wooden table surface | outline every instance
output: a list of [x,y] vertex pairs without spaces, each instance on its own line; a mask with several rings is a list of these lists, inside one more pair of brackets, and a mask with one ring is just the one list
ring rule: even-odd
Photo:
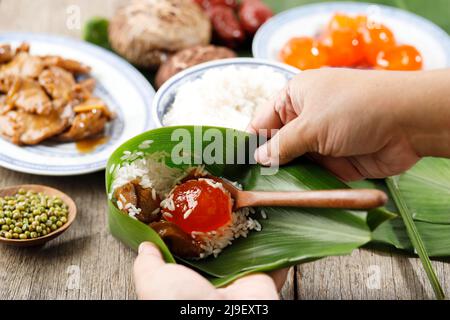
[[[27,183],[44,184],[60,189],[74,198],[79,210],[78,218],[69,230],[57,239],[40,248],[17,248],[0,246],[0,299],[136,299],[131,274],[135,253],[114,239],[108,232],[103,172],[77,177],[46,177],[23,174],[0,168],[0,187]],[[419,260],[392,252],[377,252],[367,249],[353,251],[352,256],[333,257],[301,265],[291,269],[288,280],[282,292],[282,297],[286,299],[429,299],[434,297]],[[83,22],[93,16],[111,16],[115,8],[124,0],[0,0],[0,32],[15,31],[27,31],[53,33],[75,37],[80,37]],[[450,294],[450,264],[435,260],[434,265],[446,292]]]

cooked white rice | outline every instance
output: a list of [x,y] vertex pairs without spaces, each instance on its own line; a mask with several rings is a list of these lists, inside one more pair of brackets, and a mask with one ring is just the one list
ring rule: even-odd
[[[161,207],[171,210],[175,210],[175,205],[170,191],[184,178],[193,170],[198,174],[208,174],[203,166],[184,170],[168,167],[165,162],[166,157],[166,153],[154,153],[143,158],[138,159],[132,162],[117,166],[113,176],[112,191],[136,179],[140,179],[140,185],[144,188],[152,188],[161,199],[162,197]],[[260,231],[261,227],[258,221],[249,217],[256,211],[252,208],[244,208],[232,213],[232,222],[230,226],[224,227],[216,231],[205,233],[195,231],[191,233],[192,238],[201,242],[201,247],[203,251],[199,258],[204,258],[210,255],[217,257],[221,250],[232,243],[233,240],[242,237],[246,237],[251,230]],[[121,197],[115,200],[120,211],[124,208],[128,211],[129,216],[136,219],[136,215],[140,213],[141,209],[131,204],[125,204],[126,200]],[[185,220],[193,210],[197,204],[195,200],[188,204],[189,208],[186,207]],[[207,182],[211,186],[225,190],[222,184],[212,180],[201,178]],[[173,218],[170,213],[164,212],[163,217],[168,218]],[[233,183],[238,187],[240,187],[237,183]]]
[[283,75],[268,67],[259,67],[255,68],[231,66],[219,69],[212,69],[204,73],[201,78],[182,85],[177,91],[174,102],[164,117],[163,121],[164,125],[207,125],[227,127],[242,130],[246,128],[255,112],[262,107],[286,85],[287,81]]

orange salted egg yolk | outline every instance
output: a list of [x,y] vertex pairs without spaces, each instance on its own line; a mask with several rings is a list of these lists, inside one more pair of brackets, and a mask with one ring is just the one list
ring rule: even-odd
[[320,68],[328,64],[328,56],[327,49],[321,44],[317,41],[312,38],[308,37],[298,37],[290,39],[282,49],[280,53],[280,59],[284,62],[301,70],[315,69]]
[[376,66],[377,58],[380,52],[385,52],[391,50],[396,45],[396,41],[394,35],[390,29],[383,25],[373,23],[375,24],[368,24],[366,28],[362,29],[363,40],[364,44],[364,53],[368,62],[373,66]]
[[364,60],[364,56],[362,38],[359,32],[349,28],[343,28],[345,29],[334,30],[324,34],[321,39],[321,43],[328,48],[329,56],[329,65],[333,67],[349,67],[356,66]]
[[423,59],[419,51],[415,47],[408,45],[400,45],[402,46],[395,47],[390,50],[385,52],[381,52],[378,56],[377,61],[377,67],[380,69],[390,70],[407,71],[412,71],[421,70],[423,66]]
[[162,210],[163,216],[166,220],[175,224],[185,232],[189,234],[194,231],[197,232],[207,232],[214,231],[231,223],[232,217],[232,200],[230,194],[221,187],[221,185],[211,180],[200,179],[198,180],[190,180],[175,187],[172,191],[169,197],[173,199],[174,208],[167,209],[167,204]]
[[362,15],[359,15],[355,17],[340,13],[336,13],[332,18],[329,23],[327,27],[329,32],[336,31],[334,30],[350,29],[355,31],[359,31],[362,28],[367,24],[367,17]]

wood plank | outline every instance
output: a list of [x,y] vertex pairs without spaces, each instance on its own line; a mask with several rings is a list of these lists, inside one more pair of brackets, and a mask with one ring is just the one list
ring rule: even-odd
[[296,269],[295,267],[291,267],[288,273],[286,281],[280,293],[280,298],[283,300],[294,300],[296,297],[295,283],[296,279]]
[[[37,1],[27,0],[0,0],[0,31],[31,32],[41,32],[58,34],[75,37],[81,37],[82,27],[87,20],[95,16],[111,17],[117,7],[127,2],[127,0],[79,0],[75,1],[71,0],[41,0]],[[79,12],[79,20],[77,15]]]
[[[364,249],[354,250],[352,256],[331,257],[310,263],[297,266],[297,295],[299,299],[390,299],[394,300],[413,299],[433,299],[434,295],[425,273],[418,258],[408,256],[398,251],[390,251],[386,252]],[[450,266],[448,262],[438,261],[432,261],[446,293],[450,288],[447,278],[450,273]]]

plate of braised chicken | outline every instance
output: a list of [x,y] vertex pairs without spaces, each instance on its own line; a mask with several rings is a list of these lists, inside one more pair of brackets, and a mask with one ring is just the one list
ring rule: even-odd
[[128,139],[153,127],[150,111],[154,90],[144,77],[132,66],[119,57],[101,48],[80,41],[54,36],[35,34],[0,34],[0,166],[22,172],[46,175],[77,175],[103,170],[110,153]]

